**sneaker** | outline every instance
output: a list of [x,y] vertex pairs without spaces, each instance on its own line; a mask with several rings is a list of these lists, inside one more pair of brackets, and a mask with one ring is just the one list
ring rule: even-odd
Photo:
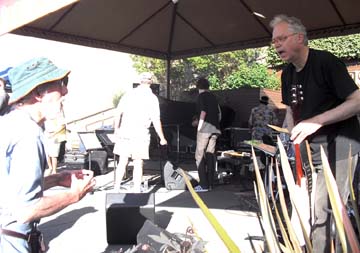
[[194,191],[197,192],[207,192],[210,190],[206,188],[202,188],[200,185],[196,185],[198,186],[194,187]]
[[151,185],[147,187],[141,186],[140,190],[141,192],[142,193],[147,193],[152,191],[155,187],[155,185]]
[[127,187],[123,185],[122,184],[119,188],[115,188],[113,191],[113,192],[118,193],[126,193],[130,191],[130,188]]

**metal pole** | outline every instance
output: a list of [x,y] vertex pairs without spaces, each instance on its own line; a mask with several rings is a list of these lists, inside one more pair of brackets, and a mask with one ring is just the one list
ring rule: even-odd
[[167,79],[166,98],[169,99],[170,99],[170,84],[171,68],[171,62],[170,58],[167,58]]
[[179,162],[180,144],[180,133],[179,126],[180,128],[179,124],[176,125],[177,129],[177,162]]

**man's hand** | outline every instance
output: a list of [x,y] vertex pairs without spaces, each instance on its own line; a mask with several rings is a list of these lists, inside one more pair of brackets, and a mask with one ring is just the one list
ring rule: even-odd
[[193,116],[192,119],[192,123],[191,123],[193,127],[197,127],[199,123],[199,120],[197,116]]
[[319,129],[323,126],[322,125],[316,122],[315,122],[311,119],[306,119],[308,120],[304,120],[299,123],[292,129],[290,138],[293,142],[295,144],[300,144],[303,140],[304,142],[305,138],[314,133]]
[[53,214],[72,204],[77,202],[83,198],[86,194],[92,190],[96,183],[93,175],[93,171],[89,170],[78,170],[74,171],[66,171],[59,173],[50,175],[46,177],[48,186],[57,186],[70,187],[70,190],[62,192],[55,194],[45,195],[39,198],[39,201],[37,201],[32,205],[26,208],[18,208],[14,214],[17,220],[23,223],[39,219]]
[[163,145],[161,146],[166,145],[167,145],[167,140],[165,138],[161,138],[160,141],[160,145]]
[[72,174],[73,175],[77,176],[75,177],[81,179],[85,177],[85,176],[89,176],[93,177],[93,171],[89,170],[67,170],[69,171],[64,171],[60,173],[57,174],[58,178],[57,182],[58,182],[57,186],[70,187],[71,187],[72,178]]
[[71,191],[72,191],[76,194],[77,194],[79,200],[83,198],[87,193],[92,191],[94,186],[96,185],[96,181],[95,180],[93,171],[89,170],[82,170],[78,171],[74,171],[76,172],[71,174],[71,187],[70,185]]
[[77,170],[73,171],[66,171],[58,174],[59,178],[58,185],[66,187],[70,187],[72,191],[73,191],[78,195],[79,199],[80,199],[87,194],[86,193],[90,192],[96,184],[93,171],[89,170]]

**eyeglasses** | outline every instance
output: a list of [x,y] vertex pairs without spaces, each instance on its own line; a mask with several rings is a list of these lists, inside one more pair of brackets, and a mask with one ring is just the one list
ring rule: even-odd
[[292,33],[292,34],[280,36],[277,37],[272,39],[271,43],[274,45],[278,43],[282,43],[286,41],[288,38],[296,34],[299,34],[297,33]]
[[63,88],[63,87],[67,87],[68,83],[68,79],[69,79],[67,75],[66,77],[65,77],[62,79],[52,82],[52,84],[54,84],[58,85]]
[[69,76],[65,76],[61,81],[61,86],[63,87],[67,87],[69,78],[67,77]]

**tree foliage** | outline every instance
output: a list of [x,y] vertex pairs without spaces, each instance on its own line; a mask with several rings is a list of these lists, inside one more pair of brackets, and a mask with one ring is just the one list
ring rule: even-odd
[[[194,88],[196,79],[202,76],[207,77],[211,84],[211,89],[217,90],[232,89],[246,86],[249,87],[261,87],[275,89],[279,89],[279,82],[272,71],[268,71],[266,65],[258,62],[264,59],[265,50],[261,48],[256,49],[250,49],[196,57],[182,59],[172,61],[171,66],[171,98],[175,99],[179,99],[182,91]],[[166,61],[138,56],[132,56],[134,63],[134,67],[139,71],[150,71],[154,73],[160,83],[166,83]]]
[[114,95],[112,101],[113,106],[116,107],[117,107],[120,100],[124,94],[124,92],[122,91],[120,91]]
[[[203,56],[175,60],[171,62],[171,98],[176,100],[180,98],[181,92],[195,87],[195,82],[198,77],[203,76],[208,78],[211,84],[211,89],[218,90],[233,89],[241,87],[258,87],[272,89],[276,90],[280,88],[280,80],[275,76],[275,72],[268,69],[269,67],[273,69],[278,68],[284,64],[272,47],[259,48],[235,51]],[[337,56],[345,60],[355,60],[360,58],[360,34],[346,36],[317,39],[309,41],[310,47],[329,51],[333,53]],[[151,71],[157,77],[157,81],[162,84],[164,89],[166,82],[166,62],[162,60],[132,55],[135,69],[139,72],[146,71]]]

